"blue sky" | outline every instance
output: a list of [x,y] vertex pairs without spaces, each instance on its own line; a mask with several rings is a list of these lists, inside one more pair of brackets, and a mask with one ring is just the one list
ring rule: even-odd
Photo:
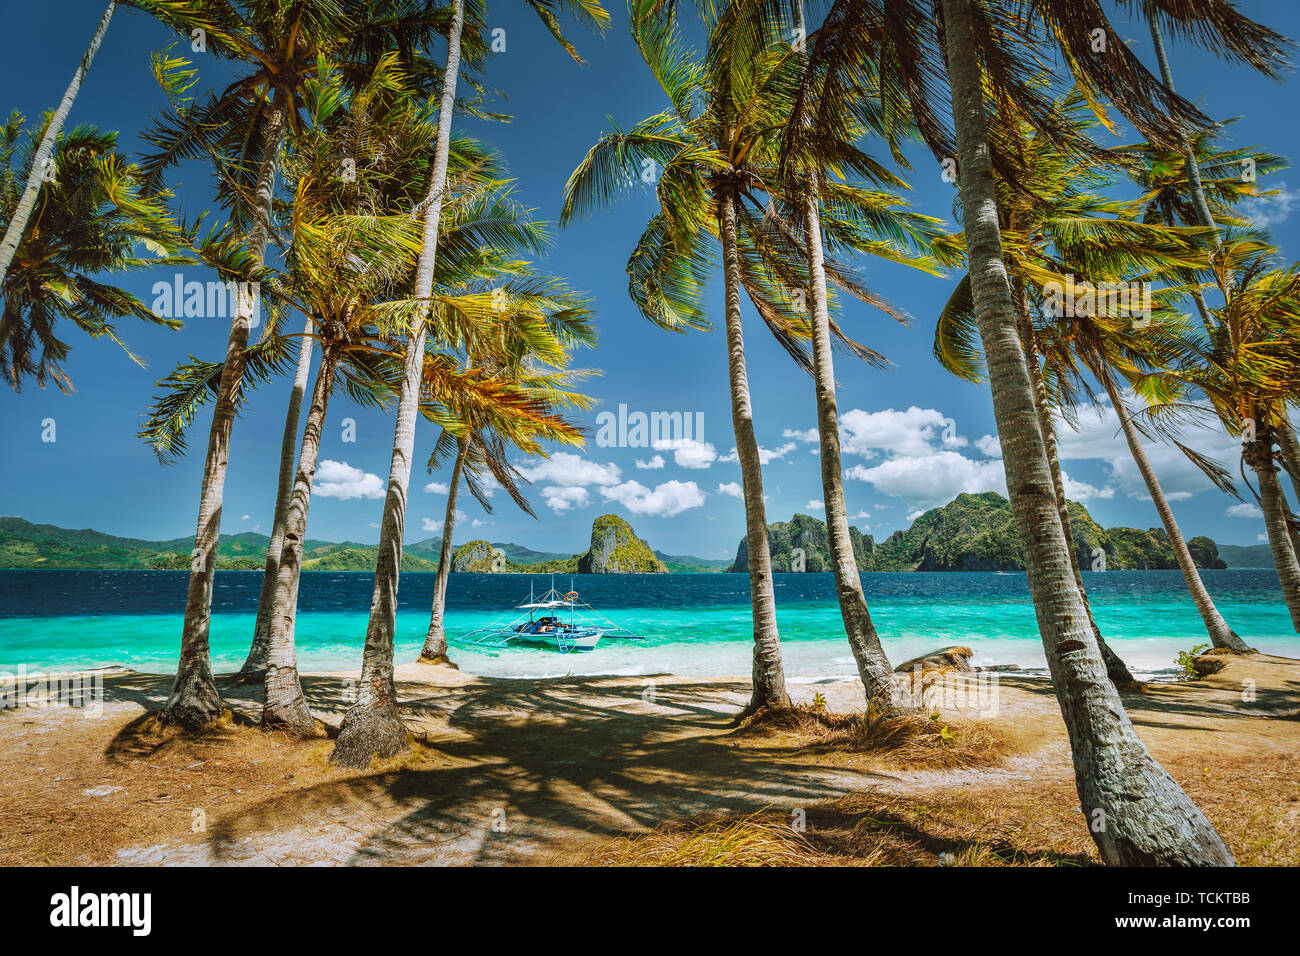
[[[653,546],[667,552],[730,557],[745,529],[731,434],[725,347],[721,333],[672,335],[643,321],[627,299],[625,261],[653,206],[648,196],[633,196],[609,211],[558,233],[544,268],[594,298],[601,344],[578,361],[603,371],[586,389],[600,402],[585,421],[594,439],[599,411],[678,411],[703,416],[703,445],[662,449],[589,446],[525,465],[534,480],[535,521],[502,499],[490,516],[465,494],[456,540],[480,537],[571,553],[584,549],[593,517],[611,511],[624,515]],[[111,344],[71,333],[73,394],[31,386],[2,396],[0,512],[36,521],[145,538],[168,538],[193,533],[208,418],[199,421],[187,459],[165,468],[135,436],[158,379],[191,353],[213,360],[221,355],[229,328],[217,318],[191,320],[181,332],[125,324],[125,339],[149,364],[141,369]],[[880,538],[909,524],[909,515],[966,491],[1002,488],[988,388],[960,382],[940,370],[929,353],[933,324],[953,282],[880,263],[860,263],[873,285],[915,318],[908,329],[858,306],[843,316],[850,333],[890,357],[895,367],[883,372],[839,360],[849,510],[855,524]],[[572,30],[587,65],[574,64],[516,4],[493,3],[491,20],[505,29],[506,50],[489,64],[487,81],[507,94],[512,124],[466,124],[505,154],[523,201],[554,223],[566,177],[612,117],[625,126],[663,108],[663,99],[626,36],[626,12],[614,5],[612,27],[604,39]],[[764,475],[769,520],[787,520],[794,512],[821,513],[813,387],[747,311],[747,349],[759,442],[769,453]],[[311,538],[375,542],[392,437],[391,417],[351,406],[341,393],[332,406],[322,449],[323,469],[309,518]],[[56,104],[104,7],[100,0],[29,4],[7,0],[0,46],[0,87],[30,120]],[[1242,117],[1227,133],[1228,141],[1300,157],[1293,82],[1278,84],[1175,43],[1171,57],[1178,89],[1215,118]],[[121,147],[134,154],[142,145],[137,134],[164,105],[148,71],[148,55],[171,41],[169,33],[137,11],[119,9],[70,119],[121,131]],[[257,390],[235,427],[222,530],[269,530],[288,381]],[[1061,435],[1072,491],[1103,525],[1155,526],[1159,522],[1109,418],[1084,415],[1082,433]],[[1213,489],[1172,449],[1152,449],[1185,533],[1211,535],[1223,543],[1254,544],[1263,521]],[[435,535],[444,513],[446,474],[426,475],[420,467],[412,480],[407,540]],[[915,151],[912,202],[922,211],[951,220],[953,190],[929,155]],[[1246,13],[1290,36],[1300,36],[1300,10],[1292,2],[1243,2]],[[1290,198],[1255,211],[1269,222],[1284,255],[1294,256],[1298,238]],[[196,166],[182,170],[172,181],[187,215],[207,207],[210,179]],[[1144,62],[1155,63],[1145,26],[1115,21]],[[175,270],[128,277],[122,284],[150,302],[152,285]],[[203,84],[221,85],[226,67],[195,54]],[[1226,458],[1234,446],[1225,436],[1208,433],[1192,443]],[[436,436],[436,428],[422,421],[415,458],[422,463]],[[1300,187],[1300,172],[1286,170],[1269,184],[1289,192]],[[56,420],[56,442],[40,440],[46,418]],[[356,441],[343,442],[344,418],[354,418]]]

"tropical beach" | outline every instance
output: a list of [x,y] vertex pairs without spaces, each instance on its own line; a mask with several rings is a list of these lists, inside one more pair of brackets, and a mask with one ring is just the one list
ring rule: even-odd
[[[68,0],[68,11],[15,10],[0,67],[11,72],[11,114],[0,132],[0,369],[7,387],[0,512],[0,866],[36,868],[15,908],[59,928],[117,927],[147,937],[155,895],[170,938],[186,905],[158,868],[422,866],[935,868],[976,913],[1014,884],[953,875],[967,869],[1053,869],[1031,892],[1089,899],[1088,926],[1242,929],[1282,912],[1243,869],[1300,866],[1300,400],[1300,281],[1288,153],[1296,10],[1225,0],[727,0],[715,3],[408,0]],[[1216,874],[1163,898],[1136,868]],[[300,882],[284,898],[302,908],[316,883]],[[104,874],[141,874],[130,896]]]

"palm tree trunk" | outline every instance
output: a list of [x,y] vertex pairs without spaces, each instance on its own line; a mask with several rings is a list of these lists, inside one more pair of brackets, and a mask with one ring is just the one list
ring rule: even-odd
[[[1284,412],[1276,428],[1276,438],[1280,450],[1283,467],[1289,476],[1292,489],[1300,506],[1300,446],[1294,430]],[[1300,531],[1296,531],[1293,525],[1288,523],[1293,551],[1300,555]],[[1285,493],[1281,499],[1286,502]]]
[[1300,565],[1297,561],[1297,554],[1292,545],[1284,493],[1272,459],[1273,434],[1261,428],[1256,440],[1245,445],[1246,462],[1256,473],[1260,488],[1260,495],[1270,547],[1273,555],[1283,595],[1295,630],[1300,633]]
[[[1193,203],[1200,225],[1211,230],[1215,245],[1219,244],[1219,235],[1207,202],[1202,182],[1198,163],[1186,133],[1180,126],[1178,134],[1180,147],[1183,153],[1191,190]],[[1175,91],[1172,74],[1167,57],[1161,29],[1151,0],[1145,0],[1145,12],[1149,25],[1157,58],[1162,84],[1171,94]]]
[[463,437],[458,443],[458,449],[451,475],[440,549],[440,555],[432,605],[430,623],[423,649],[418,662],[430,664],[450,663],[447,651],[447,641],[443,625],[445,609],[446,592],[452,558],[452,539],[461,473],[469,441]]
[[869,706],[881,714],[891,715],[916,709],[916,705],[895,678],[872,621],[852,547],[843,490],[837,406],[818,195],[818,177],[815,172],[810,177],[809,196],[805,205],[805,235],[811,288],[808,305],[810,310],[822,481],[830,552],[842,618]]
[[83,81],[104,38],[117,5],[116,0],[110,1],[62,99],[45,131],[34,155],[24,189],[0,243],[0,287],[3,287],[10,266],[22,239],[35,206],[41,185],[45,182],[47,165],[53,155],[55,145],[81,87]]
[[1115,382],[1108,376],[1099,376],[1118,415],[1127,443],[1159,514],[1170,544],[1195,605],[1215,647],[1243,651],[1252,650],[1229,626],[1218,611],[1205,587],[1157,477],[1141,444],[1139,434]]
[[[358,700],[346,715],[330,760],[340,765],[357,768],[367,767],[373,757],[392,757],[409,746],[409,736],[398,711],[393,673],[393,648],[396,626],[396,607],[405,517],[427,328],[426,309],[422,306],[408,338],[387,491],[382,521],[374,589],[364,650]],[[431,298],[439,227],[447,174],[451,127],[460,60],[460,43],[464,20],[464,0],[454,0],[440,108],[434,163],[424,216],[423,245],[415,277],[415,297],[423,302]]]
[[293,488],[296,449],[301,408],[309,375],[313,346],[313,321],[308,317],[300,346],[300,351],[291,390],[282,439],[282,446],[272,527],[259,599],[254,635],[249,654],[236,679],[243,683],[260,683],[265,677],[272,619],[276,613],[275,599],[280,553],[284,540],[285,524]]
[[284,730],[304,736],[315,736],[316,725],[304,697],[296,664],[295,628],[303,549],[309,508],[323,429],[336,370],[337,354],[325,347],[316,380],[304,430],[291,497],[286,516],[281,553],[279,558],[266,672],[262,721],[264,727]]
[[[188,731],[199,732],[223,713],[224,707],[211,673],[209,635],[211,604],[225,480],[229,460],[230,440],[245,365],[243,353],[248,341],[254,304],[250,295],[237,298],[212,420],[202,484],[193,563],[189,580],[178,671],[163,716],[165,722],[179,724]],[[255,271],[263,267],[271,220],[276,161],[282,139],[287,103],[285,95],[277,89],[269,116],[255,194],[256,207],[247,245]]]
[[736,227],[735,195],[732,186],[723,186],[718,191],[721,242],[724,262],[725,300],[725,318],[733,428],[741,472],[747,530],[748,571],[750,582],[754,641],[752,699],[737,719],[741,719],[765,707],[787,707],[790,703],[786,688],[775,611],[774,587],[766,523],[759,448],[754,432],[752,407],[747,374],[740,305],[740,269]]
[[1106,863],[1124,865],[1221,865],[1234,863],[1232,854],[1207,819],[1150,754],[1134,730],[1105,668],[1075,582],[1021,345],[1001,246],[995,186],[972,9],[973,0],[942,0],[958,153],[958,166],[974,304],[989,373],[997,430],[1002,444],[1008,491],[1025,555],[1028,579],[1054,687],[1070,739],[1078,791],[1091,835]]
[[1095,620],[1081,573],[1078,549],[1074,537],[1056,439],[1051,407],[1048,399],[1039,361],[1033,322],[1022,282],[1018,279],[1012,279],[1012,288],[1019,319],[1020,334],[1034,397],[1038,420],[1050,469],[1060,520],[1074,575],[1076,585],[1109,677],[1118,689],[1140,689],[1140,685],[1122,660],[1105,641]]

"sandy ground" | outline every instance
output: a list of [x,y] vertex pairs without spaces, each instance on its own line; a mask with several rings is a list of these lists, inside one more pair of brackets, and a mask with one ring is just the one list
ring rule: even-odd
[[[398,668],[398,689],[418,745],[410,754],[357,773],[329,766],[330,740],[296,741],[261,731],[241,720],[201,741],[143,731],[144,715],[164,703],[171,678],[127,672],[107,676],[100,708],[22,707],[0,711],[0,864],[274,864],[524,864],[581,861],[604,846],[681,821],[805,810],[809,821],[852,834],[854,844],[833,852],[862,857],[863,824],[887,826],[893,862],[932,863],[952,852],[960,858],[1085,864],[1098,861],[1078,808],[1064,729],[1049,682],[1012,674],[999,674],[995,692],[956,679],[936,705],[946,719],[985,722],[1006,751],[989,766],[918,770],[877,753],[826,752],[793,735],[738,733],[728,721],[749,696],[744,678],[576,678],[517,680],[476,678],[452,669],[411,664]],[[1125,705],[1148,747],[1215,822],[1242,863],[1300,865],[1300,661],[1257,655],[1231,659],[1225,669],[1200,682],[1148,685],[1145,693],[1125,695]],[[328,725],[340,723],[353,689],[346,675],[312,675],[303,679],[313,709]],[[822,694],[832,712],[862,709],[859,683],[836,680],[791,688],[797,699]],[[242,688],[223,677],[219,686],[238,717],[257,719],[261,688]]]

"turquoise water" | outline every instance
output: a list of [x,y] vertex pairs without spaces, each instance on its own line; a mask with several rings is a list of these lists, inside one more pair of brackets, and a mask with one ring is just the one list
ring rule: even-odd
[[[697,575],[564,576],[555,580],[562,591],[572,588],[614,622],[649,638],[640,642],[604,640],[593,653],[565,655],[543,649],[452,647],[453,657],[466,672],[514,677],[580,674],[744,675],[749,672],[752,634],[746,575],[701,574]],[[0,571],[0,671],[12,673],[22,664],[29,672],[120,664],[140,671],[166,672],[175,668],[187,573],[156,571]],[[1042,668],[1045,663],[1023,574],[977,573],[864,574],[863,580],[874,619],[891,659],[897,662],[946,644],[973,646],[977,663]],[[1096,618],[1109,642],[1136,672],[1148,676],[1172,673],[1175,654],[1207,639],[1177,571],[1109,572],[1085,574]],[[779,625],[787,673],[793,681],[810,681],[856,674],[842,631],[831,575],[807,573],[775,575]],[[297,628],[299,664],[304,671],[349,671],[358,668],[373,583],[372,573],[304,574]],[[1270,653],[1300,658],[1300,637],[1293,632],[1273,571],[1240,569],[1203,573],[1222,614],[1251,645]],[[261,572],[220,572],[216,580],[211,635],[215,670],[235,670],[244,660],[254,621]],[[528,593],[529,575],[457,574],[450,578],[446,631],[453,636],[506,616]],[[401,576],[397,650],[398,663],[415,660],[426,632],[434,574],[412,573]],[[532,576],[539,593],[551,585],[548,576]]]

